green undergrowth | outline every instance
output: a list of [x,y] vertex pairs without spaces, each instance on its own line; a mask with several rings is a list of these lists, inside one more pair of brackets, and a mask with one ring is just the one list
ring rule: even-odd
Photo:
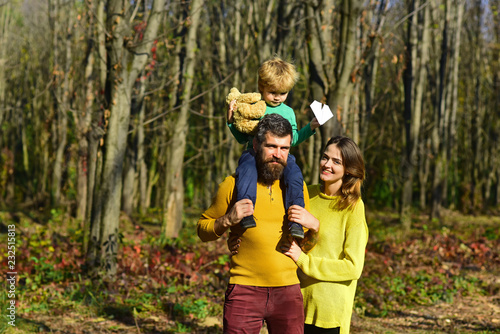
[[[16,225],[16,268],[18,275],[16,290],[16,330],[22,332],[54,331],[60,329],[53,323],[39,320],[45,316],[71,316],[77,324],[92,324],[106,327],[106,331],[121,333],[139,329],[144,333],[220,333],[223,298],[228,276],[230,258],[224,240],[210,243],[200,243],[196,236],[195,225],[198,214],[188,215],[180,237],[172,240],[162,240],[159,233],[160,220],[154,211],[149,216],[122,220],[120,228],[123,235],[118,255],[118,272],[115,278],[89,277],[85,272],[85,260],[82,248],[83,233],[78,222],[57,210],[44,217],[33,214],[0,212],[0,244],[5,245],[7,225]],[[394,215],[383,213],[369,213],[368,218],[370,234],[364,271],[359,281],[355,304],[356,313],[361,316],[380,317],[417,305],[432,305],[438,303],[451,303],[454,299],[472,295],[496,295],[499,289],[489,278],[499,273],[499,255],[498,218],[478,218],[469,221],[468,217],[458,216],[442,221],[431,222],[424,218],[414,220],[412,230],[405,233]],[[4,290],[0,297],[3,316],[7,314],[8,299]],[[4,246],[0,253],[0,258],[3,268],[7,267],[7,251]],[[0,325],[0,331],[10,328],[4,320]],[[210,322],[206,319],[219,319]]]

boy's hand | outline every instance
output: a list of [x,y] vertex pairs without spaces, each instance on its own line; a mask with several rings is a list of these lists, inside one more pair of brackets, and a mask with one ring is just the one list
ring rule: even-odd
[[317,120],[315,116],[311,121],[310,124],[311,130],[314,130],[320,126],[319,122]]
[[234,110],[236,109],[236,100],[232,100],[228,106],[227,115],[227,121],[229,124],[233,123],[234,120],[233,117]]

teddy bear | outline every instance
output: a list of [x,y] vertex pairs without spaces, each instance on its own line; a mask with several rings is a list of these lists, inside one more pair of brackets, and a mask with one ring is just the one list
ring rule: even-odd
[[266,105],[265,101],[261,100],[261,93],[240,93],[237,88],[233,87],[230,91],[226,98],[226,103],[229,105],[231,101],[236,100],[236,104],[233,113],[234,122],[233,123],[236,129],[241,132],[247,134],[254,135],[260,118],[265,115]]

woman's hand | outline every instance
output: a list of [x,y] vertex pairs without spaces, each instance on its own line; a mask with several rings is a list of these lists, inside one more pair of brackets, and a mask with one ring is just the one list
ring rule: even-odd
[[288,220],[294,222],[301,224],[302,226],[311,230],[317,233],[319,230],[319,220],[310,213],[304,208],[298,205],[292,205],[288,210]]
[[297,262],[302,252],[301,248],[299,246],[295,240],[294,240],[290,243],[291,242],[286,242],[282,244],[281,249],[284,254],[288,256],[294,260],[294,262]]
[[227,241],[228,250],[230,251],[232,255],[234,255],[238,254],[238,251],[237,251],[240,246],[241,240],[239,239],[239,235],[233,232],[231,232]]

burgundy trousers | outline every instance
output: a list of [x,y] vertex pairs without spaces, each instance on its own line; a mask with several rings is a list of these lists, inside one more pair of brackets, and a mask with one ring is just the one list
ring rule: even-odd
[[299,284],[295,285],[279,287],[263,287],[229,284],[225,294],[223,325],[223,332],[227,334],[241,333],[250,334],[259,334],[264,321],[266,322],[268,330],[270,334],[303,334],[304,330],[304,321],[303,298],[301,293]]

